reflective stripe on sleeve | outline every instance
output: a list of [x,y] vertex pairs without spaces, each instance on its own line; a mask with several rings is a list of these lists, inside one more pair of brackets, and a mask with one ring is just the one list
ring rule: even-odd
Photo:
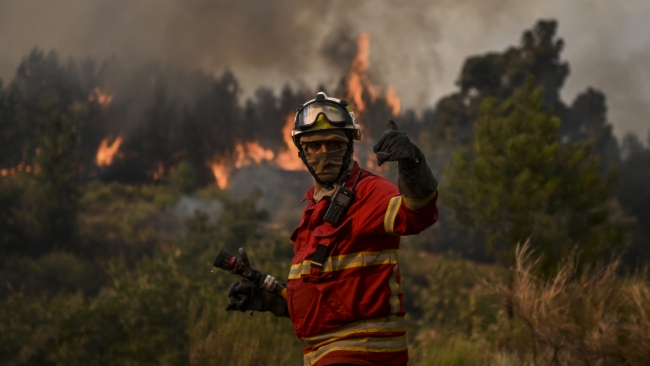
[[395,352],[407,350],[407,341],[405,335],[394,337],[370,337],[345,339],[340,341],[328,344],[315,351],[304,354],[304,365],[315,365],[319,360],[330,352],[339,351],[366,352]]
[[396,216],[402,201],[402,196],[397,196],[390,199],[384,219],[384,227],[387,233],[392,235],[396,235],[394,232],[394,224]]
[[398,265],[393,266],[393,273],[389,280],[389,284],[391,291],[390,300],[391,310],[391,314],[397,314],[401,309],[401,303],[399,298],[400,290],[400,285],[397,281]]
[[[352,268],[388,264],[397,264],[398,250],[393,249],[377,252],[361,252],[337,256],[328,257],[323,266],[321,273],[330,272],[343,270]],[[299,278],[303,275],[309,275],[311,268],[311,260],[304,260],[302,263],[292,264],[288,278],[290,280]]]

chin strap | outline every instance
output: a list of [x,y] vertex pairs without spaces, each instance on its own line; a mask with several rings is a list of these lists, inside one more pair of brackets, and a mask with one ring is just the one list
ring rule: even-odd
[[334,182],[324,182],[319,179],[316,173],[313,168],[309,165],[308,161],[301,144],[299,143],[296,144],[299,150],[299,156],[307,168],[318,184],[319,184],[326,189],[331,189],[334,183],[339,181],[342,177],[347,171],[352,161],[351,156],[354,151],[353,146],[353,136],[351,132],[347,130],[345,130],[346,137],[348,137],[348,142],[346,151],[341,168],[337,177]]

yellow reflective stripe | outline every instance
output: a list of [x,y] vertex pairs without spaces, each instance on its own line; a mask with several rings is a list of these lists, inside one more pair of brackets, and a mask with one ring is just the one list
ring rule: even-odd
[[[299,267],[296,269],[292,268],[288,277],[289,280],[296,279],[300,278],[303,272],[307,275],[310,271],[309,269],[309,265],[312,261],[304,261],[303,264],[298,264]],[[301,271],[304,266],[306,269],[305,271]]]
[[403,317],[393,316],[377,320],[364,320],[347,325],[333,330],[309,337],[299,338],[299,341],[304,348],[317,348],[323,345],[337,341],[347,337],[353,334],[362,333],[394,333],[405,332],[404,321]]
[[[398,250],[394,249],[390,249],[379,252],[361,252],[343,255],[328,257],[323,266],[321,272],[324,273],[360,267],[365,267],[374,265],[391,264],[397,264]],[[309,275],[311,268],[311,260],[306,260],[301,263],[292,265],[290,271],[288,279],[296,279],[301,277],[301,275]]]
[[389,284],[391,291],[390,300],[389,300],[391,307],[391,314],[397,314],[401,309],[401,304],[399,299],[400,287],[399,283],[397,281],[398,265],[393,266],[393,273],[389,280]]
[[434,191],[433,193],[428,196],[424,198],[415,198],[411,197],[403,196],[403,201],[408,208],[415,211],[420,209],[424,207],[436,197],[438,191]]
[[313,365],[316,363],[323,357],[329,353],[336,351],[371,352],[395,352],[402,351],[407,349],[407,344],[406,337],[404,335],[396,337],[374,337],[356,338],[348,339],[326,345],[315,351],[305,354],[304,355],[304,365]]
[[308,262],[306,261],[303,262],[303,263],[295,264],[292,265],[290,269],[290,272],[288,278],[291,279],[299,278],[301,276],[301,272],[304,262]]
[[381,252],[362,252],[351,254],[330,257],[324,266],[323,271],[327,272],[359,267],[396,263],[398,250],[394,249],[390,250],[386,250]]
[[386,213],[384,219],[384,227],[387,233],[395,235],[394,230],[394,222],[402,200],[402,196],[397,196],[392,198],[389,202]]

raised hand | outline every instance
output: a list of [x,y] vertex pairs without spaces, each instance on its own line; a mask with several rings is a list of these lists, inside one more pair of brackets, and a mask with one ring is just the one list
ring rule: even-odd
[[377,163],[380,167],[385,161],[399,161],[405,163],[416,163],[417,161],[415,148],[405,132],[399,131],[395,122],[391,118],[387,124],[387,129],[380,137],[377,143],[374,145],[373,150],[377,156]]

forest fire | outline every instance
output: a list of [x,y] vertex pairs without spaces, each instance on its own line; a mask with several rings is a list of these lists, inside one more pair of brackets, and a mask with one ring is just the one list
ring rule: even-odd
[[265,161],[272,161],[275,155],[273,151],[269,149],[265,149],[256,141],[247,141],[246,143],[238,142],[235,147],[233,156],[234,160],[223,156],[215,158],[213,161],[207,163],[207,165],[212,171],[218,186],[222,189],[226,189],[229,183],[231,174],[234,170],[255,164],[260,164]]
[[293,171],[306,170],[301,159],[299,158],[295,147],[291,138],[291,131],[293,128],[293,122],[294,114],[289,114],[286,119],[286,123],[282,131],[285,146],[276,154],[270,149],[266,149],[260,145],[257,141],[238,142],[235,147],[231,158],[224,156],[217,157],[212,161],[208,162],[207,166],[211,169],[219,187],[225,190],[229,185],[231,174],[237,169],[253,165],[257,165],[268,162],[283,170]]
[[369,37],[367,32],[362,32],[357,39],[357,53],[352,62],[350,72],[348,76],[348,99],[354,104],[356,113],[364,110],[366,106],[363,97],[364,88],[369,94],[372,100],[374,99],[375,93],[373,88],[367,81],[368,59],[370,43],[369,42]]
[[234,164],[236,168],[241,168],[249,165],[262,163],[264,161],[271,161],[275,155],[273,151],[269,149],[264,149],[256,140],[243,143],[237,143],[235,150],[236,160]]
[[116,154],[117,153],[122,142],[122,136],[118,136],[110,145],[107,138],[103,139],[98,149],[96,156],[96,164],[101,167],[111,165]]
[[[352,105],[355,112],[360,113],[367,109],[369,100],[372,104],[377,98],[377,93],[376,89],[369,80],[367,74],[369,66],[370,40],[367,32],[362,32],[357,39],[357,53],[350,66],[350,71],[348,75],[347,90],[347,96],[348,100]],[[401,101],[393,87],[389,86],[386,91],[385,100],[393,116],[398,116],[401,111]]]
[[[362,129],[363,133],[374,132],[364,128],[365,124],[365,112],[373,107],[372,105],[376,102],[377,98],[383,98],[389,110],[393,117],[397,117],[401,111],[401,101],[394,88],[390,85],[385,89],[373,86],[368,76],[369,63],[368,59],[370,52],[370,42],[368,32],[362,32],[357,39],[357,53],[351,63],[349,73],[347,79],[347,97],[356,115],[357,121]],[[386,172],[389,165],[377,166],[375,156],[370,143],[366,140],[355,144],[356,156],[360,164],[365,165],[366,168],[376,173]],[[379,95],[377,90],[381,91],[385,90],[385,95]]]
[[[249,166],[258,165],[266,162],[283,170],[292,171],[303,171],[307,170],[299,156],[291,137],[294,120],[294,113],[288,113],[282,131],[284,145],[278,150],[265,149],[258,141],[237,142],[231,152],[217,156],[212,160],[207,162],[207,166],[211,169],[219,187],[223,189],[228,188],[233,173],[238,169]],[[375,87],[368,78],[370,43],[368,32],[362,32],[357,39],[357,52],[350,65],[350,69],[347,78],[345,97],[350,103],[356,114],[357,122],[363,127],[361,121],[364,117],[364,111],[371,109],[378,98],[383,98],[385,105],[393,116],[398,116],[401,111],[401,101],[392,85],[385,88]],[[384,172],[388,169],[387,165],[380,167],[376,165],[376,158],[368,141],[356,143],[357,157],[362,165],[375,172]],[[378,93],[385,91],[385,95],[379,95]]]

